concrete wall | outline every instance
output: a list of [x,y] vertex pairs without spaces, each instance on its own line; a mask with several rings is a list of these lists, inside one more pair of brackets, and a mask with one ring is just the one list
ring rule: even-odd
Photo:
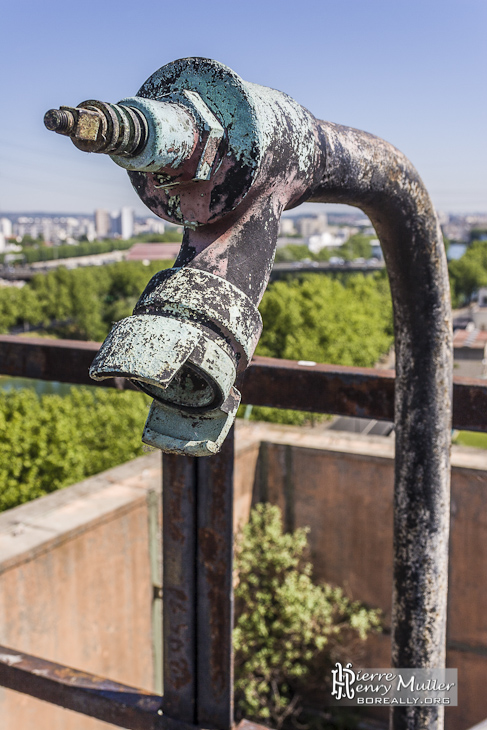
[[[161,583],[160,498],[162,479],[160,452],[155,452],[43,498],[0,514],[0,644],[137,687],[162,692],[162,667],[161,600],[154,597],[153,586]],[[110,725],[0,687],[0,730],[102,730]],[[250,509],[259,445],[253,438],[241,438],[237,451],[235,481],[235,525]]]
[[[343,586],[352,597],[384,611],[386,627],[390,627],[392,582],[392,542],[394,463],[394,440],[333,432],[317,433],[316,429],[296,429],[258,424],[253,430],[255,437],[263,440],[254,490],[254,500],[265,499],[280,505],[288,528],[310,526],[310,543],[316,579]],[[459,707],[446,709],[446,727],[450,730],[465,730],[487,717],[487,694],[484,688],[487,668],[487,453],[473,449],[452,447],[452,491],[447,660],[448,666],[459,669]],[[362,665],[366,667],[390,667],[390,636],[387,631],[370,642]]]
[[[151,454],[81,483],[0,515],[0,643],[19,650],[132,685],[150,689],[154,687],[154,664],[152,634],[152,584],[150,550],[150,505],[158,503],[150,498],[161,490],[160,454]],[[111,726],[0,687],[0,725],[3,730],[100,730]]]
[[[160,604],[154,603],[153,586],[160,581],[159,498],[161,480],[160,455],[155,452],[79,484],[0,515],[0,644],[149,690],[160,688]],[[266,499],[281,506],[287,528],[308,525],[316,578],[343,586],[353,598],[382,608],[389,625],[392,582],[392,541],[393,439],[241,422],[237,430],[235,489],[235,527],[247,518],[252,503]],[[487,694],[483,689],[487,664],[487,581],[487,454],[471,449],[453,448],[452,521],[448,650],[449,666],[459,668],[459,708],[446,710],[447,730],[464,730],[487,717]],[[111,726],[0,688],[0,725],[3,730],[100,730]],[[362,666],[388,667],[391,643],[387,632],[368,643]]]

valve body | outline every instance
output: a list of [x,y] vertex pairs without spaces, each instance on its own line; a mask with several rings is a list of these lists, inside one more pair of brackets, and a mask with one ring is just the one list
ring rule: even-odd
[[135,97],[129,97],[116,104],[88,100],[75,108],[65,107],[46,113],[45,121],[48,128],[70,137],[80,150],[109,154],[116,164],[125,168],[139,197],[155,214],[185,228],[182,247],[174,268],[160,272],[150,281],[131,316],[115,325],[94,361],[89,374],[97,379],[124,375],[155,398],[142,440],[166,451],[195,455],[208,455],[217,452],[236,415],[241,396],[234,385],[237,375],[249,364],[263,327],[257,308],[270,276],[282,209],[297,204],[322,176],[324,161],[317,139],[319,132],[312,115],[283,93],[245,82],[224,65],[205,59],[184,59],[162,67],[145,82]]

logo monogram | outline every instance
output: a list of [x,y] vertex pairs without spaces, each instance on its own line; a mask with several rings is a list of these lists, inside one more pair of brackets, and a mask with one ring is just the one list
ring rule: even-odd
[[341,663],[338,662],[334,665],[338,668],[332,670],[332,679],[333,685],[331,695],[336,697],[337,701],[344,697],[351,700],[355,695],[355,691],[352,686],[356,680],[356,675],[352,669],[352,663],[347,663],[344,669]]

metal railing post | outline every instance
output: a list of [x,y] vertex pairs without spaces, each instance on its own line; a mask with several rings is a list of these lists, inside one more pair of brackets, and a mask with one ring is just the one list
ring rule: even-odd
[[233,592],[232,562],[233,554],[233,476],[234,444],[233,429],[219,454],[207,460],[165,454],[163,458],[163,539],[164,713],[175,720],[227,730],[233,725],[233,658],[232,654]]
[[196,722],[196,547],[196,458],[163,454],[163,524],[162,528],[163,564],[163,708],[167,716],[192,724]]

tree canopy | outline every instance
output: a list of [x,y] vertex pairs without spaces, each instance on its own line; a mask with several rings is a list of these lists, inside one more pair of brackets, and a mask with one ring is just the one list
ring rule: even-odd
[[0,405],[0,512],[56,490],[140,455],[144,453],[140,437],[144,421],[147,416],[149,400],[143,393],[114,391],[110,389],[73,387],[67,396],[51,395],[38,396],[32,388],[1,392]]
[[468,248],[462,257],[449,263],[449,272],[453,306],[459,306],[470,301],[474,293],[482,286],[487,286],[487,241],[474,241]]
[[257,349],[257,354],[286,359],[301,359],[345,365],[371,367],[390,347],[393,339],[392,310],[388,283],[384,276],[355,274],[348,277],[345,284],[336,279],[318,274],[311,274],[285,282],[276,282],[269,287],[260,306],[264,324],[263,333]]
[[138,298],[153,274],[171,264],[167,261],[156,261],[147,266],[139,262],[121,262],[105,266],[81,268],[70,270],[60,267],[46,274],[38,274],[21,289],[10,287],[0,287],[0,333],[7,333],[15,327],[41,327],[46,331],[59,337],[98,341],[105,338],[114,322],[130,315]]

